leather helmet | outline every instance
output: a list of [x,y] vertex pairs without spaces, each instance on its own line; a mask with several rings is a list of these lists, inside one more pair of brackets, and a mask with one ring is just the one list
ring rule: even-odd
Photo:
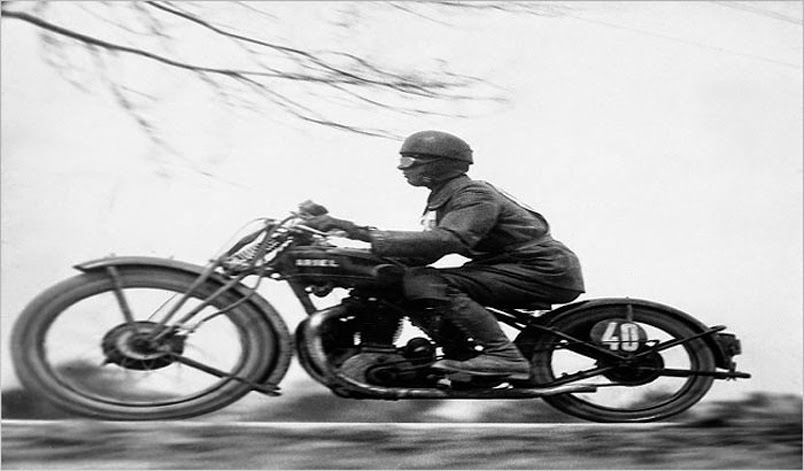
[[415,154],[441,157],[469,163],[473,163],[472,154],[472,150],[466,142],[458,137],[445,132],[432,130],[427,130],[414,133],[405,139],[400,150],[400,154]]

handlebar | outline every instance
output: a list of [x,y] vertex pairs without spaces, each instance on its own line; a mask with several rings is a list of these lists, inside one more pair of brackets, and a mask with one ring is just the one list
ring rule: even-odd
[[327,208],[310,200],[307,200],[299,204],[298,211],[280,221],[268,218],[264,218],[264,225],[257,230],[250,233],[238,241],[219,257],[219,262],[229,270],[247,270],[255,267],[265,255],[275,252],[287,246],[285,242],[288,236],[295,234],[300,235],[305,234],[318,236],[324,238],[338,236],[338,233],[326,232],[316,229],[304,224],[304,220],[329,213]]

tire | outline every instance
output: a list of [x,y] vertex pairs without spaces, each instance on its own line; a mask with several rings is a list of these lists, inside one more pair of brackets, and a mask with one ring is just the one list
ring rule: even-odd
[[[656,373],[636,372],[632,369],[623,369],[587,378],[579,382],[602,385],[597,392],[564,394],[544,397],[545,401],[557,409],[574,416],[595,422],[647,422],[659,420],[678,414],[697,403],[709,390],[713,382],[713,376],[666,377]],[[691,337],[700,332],[675,316],[659,308],[634,304],[628,309],[623,305],[591,307],[557,317],[549,326],[586,342],[590,341],[592,328],[599,323],[614,319],[623,319],[627,310],[633,321],[646,332],[648,344],[640,348],[648,349],[652,342]],[[541,333],[528,340],[520,340],[524,351],[531,359],[533,366],[533,381],[537,384],[546,385],[566,375],[606,365],[605,360],[600,360],[563,348],[568,344],[554,335]],[[701,337],[652,355],[642,366],[671,368],[709,372],[715,370],[714,354]]]
[[[290,353],[281,347],[286,341],[251,302],[243,303],[227,313],[216,315],[185,335],[170,335],[159,345],[171,353],[144,348],[138,337],[155,330],[158,314],[162,315],[190,286],[197,277],[189,273],[162,267],[118,266],[117,270],[119,282],[136,323],[126,321],[117,298],[113,278],[103,270],[93,271],[65,280],[37,296],[22,312],[12,331],[12,357],[19,379],[26,388],[42,393],[58,406],[81,415],[110,420],[161,420],[193,417],[225,407],[250,391],[250,386],[230,378],[222,378],[175,360],[172,354],[177,354],[253,382],[285,374],[275,370],[287,367]],[[220,284],[208,281],[195,289],[174,320],[215,291]],[[216,299],[192,320],[200,320],[237,301],[239,297],[229,291]]]

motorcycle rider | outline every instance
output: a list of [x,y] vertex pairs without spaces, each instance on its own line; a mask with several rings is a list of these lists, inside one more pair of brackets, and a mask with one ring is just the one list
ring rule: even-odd
[[[459,328],[470,347],[471,355],[444,348],[445,358],[431,365],[434,369],[478,377],[503,377],[514,380],[527,380],[531,366],[500,327],[496,319],[483,305],[517,307],[534,304],[568,303],[585,291],[578,257],[563,244],[551,237],[549,224],[542,215],[485,182],[472,180],[466,174],[473,161],[473,151],[464,140],[447,132],[428,130],[412,134],[402,144],[398,168],[411,186],[428,188],[430,192],[422,219],[424,231],[389,231],[363,226],[327,215],[315,216],[307,224],[322,230],[340,229],[352,238],[370,242],[373,253],[380,256],[405,258],[407,263],[415,266],[406,271],[402,282],[405,298],[421,306],[436,333],[440,323],[447,322]],[[458,268],[434,268],[426,266],[451,253],[463,255],[471,260]]]

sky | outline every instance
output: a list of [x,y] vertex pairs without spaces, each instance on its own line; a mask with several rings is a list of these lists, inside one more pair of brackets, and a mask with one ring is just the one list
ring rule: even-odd
[[[505,93],[505,103],[471,107],[472,118],[396,115],[355,108],[342,117],[376,121],[402,135],[425,129],[441,129],[464,137],[476,151],[472,177],[490,181],[538,209],[550,221],[554,236],[572,248],[581,258],[588,292],[580,299],[630,296],[672,305],[709,325],[724,324],[742,339],[744,354],[737,358],[739,369],[753,373],[751,381],[717,382],[709,398],[727,397],[754,391],[802,393],[802,8],[801,2],[549,2],[563,13],[555,16],[514,15],[491,12],[450,13],[407,2],[413,13],[350,2],[272,3],[287,40],[302,45],[341,43],[400,66],[442,62],[463,73],[484,77]],[[281,216],[309,197],[327,206],[334,215],[387,229],[416,229],[427,192],[407,186],[395,168],[399,142],[299,123],[273,109],[257,115],[230,112],[200,94],[202,87],[156,66],[137,63],[122,71],[166,96],[154,114],[179,158],[155,146],[103,89],[78,90],[42,61],[35,27],[6,18],[2,24],[2,218],[0,298],[3,388],[17,384],[7,353],[9,327],[28,301],[48,286],[77,273],[71,265],[110,254],[172,257],[201,264],[221,248],[244,222],[259,216]],[[294,327],[304,314],[283,286],[262,291]],[[349,9],[360,14],[334,28],[326,21]],[[214,45],[190,42],[188,47],[204,56]]]

